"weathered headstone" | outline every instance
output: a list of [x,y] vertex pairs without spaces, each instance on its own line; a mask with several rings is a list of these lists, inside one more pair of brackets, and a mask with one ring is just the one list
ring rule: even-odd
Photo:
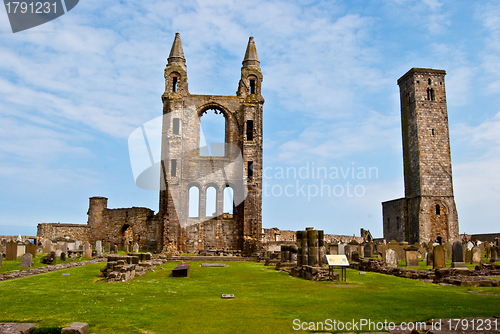
[[495,262],[500,261],[500,247],[495,245],[491,247],[491,251],[490,262]]
[[406,254],[406,266],[409,267],[417,267],[419,266],[418,259],[418,248],[414,247],[415,246],[411,246],[405,249]]
[[97,240],[96,243],[96,251],[98,256],[101,256],[103,252],[102,247],[102,242],[101,240]]
[[84,245],[83,250],[85,251],[89,249],[92,249],[91,244],[88,242],[87,241]]
[[133,253],[138,253],[139,251],[139,247],[138,243],[134,243],[133,248]]
[[0,253],[0,268],[2,265],[3,258],[3,254],[1,251]]
[[398,258],[396,250],[392,248],[389,248],[385,250],[384,255],[385,262],[386,262],[388,266],[395,267],[399,266],[398,265]]
[[360,260],[360,257],[358,252],[359,251],[355,250],[351,252],[351,255],[352,261],[357,262],[361,261]]
[[434,257],[433,250],[432,250],[428,252],[427,253],[427,266],[432,266],[433,268],[433,263]]
[[6,246],[6,261],[16,261],[17,257],[17,250],[18,250],[16,241],[9,241]]
[[64,242],[61,249],[63,251],[61,252],[68,253],[68,251],[69,247],[67,242]]
[[46,240],[45,242],[44,249],[44,253],[46,254],[50,254],[52,251],[52,244],[51,240]]
[[372,250],[372,246],[370,244],[366,244],[365,246],[364,244],[364,258],[372,258],[373,256]]
[[445,250],[445,259],[446,263],[451,260],[452,260],[452,255],[453,251],[452,248],[452,244],[449,242],[444,244]]
[[339,253],[339,245],[336,243],[332,244],[330,244],[329,247],[329,254],[332,255],[338,255]]
[[338,245],[338,255],[345,255],[345,244],[341,243],[339,244]]
[[474,246],[471,251],[472,255],[472,263],[480,263],[481,261],[481,252],[480,247],[476,246]]
[[62,252],[60,255],[60,260],[62,261],[66,261],[66,256],[67,256],[65,252]]
[[443,246],[442,245],[438,245],[434,247],[433,254],[434,255],[433,262],[433,267],[434,269],[439,268],[445,268],[446,266],[445,255],[445,251]]
[[89,249],[84,250],[84,257],[87,258],[92,258],[92,249],[89,248]]
[[464,260],[463,247],[461,242],[456,240],[453,244],[452,249],[452,265],[451,263],[452,268],[460,268],[465,269],[467,268],[465,263]]
[[468,249],[466,249],[465,254],[465,262],[468,263],[472,263],[472,251]]
[[111,247],[111,254],[116,254],[118,251],[118,246],[115,244],[114,243]]
[[75,250],[79,250],[80,248],[80,243],[77,239],[75,242]]
[[55,253],[55,257],[57,258],[61,258],[60,257],[63,252],[61,249],[56,249]]
[[26,253],[30,253],[33,257],[36,257],[37,253],[37,249],[36,245],[28,241],[26,244]]
[[105,242],[104,245],[104,252],[109,253],[111,249],[111,247],[110,242]]
[[33,257],[31,253],[27,253],[23,254],[20,267],[31,268],[32,266],[32,261]]

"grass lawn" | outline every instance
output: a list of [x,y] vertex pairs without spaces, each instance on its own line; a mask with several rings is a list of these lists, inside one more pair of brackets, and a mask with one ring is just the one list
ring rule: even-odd
[[[302,322],[316,322],[331,319],[346,321],[365,319],[373,321],[392,321],[397,324],[404,321],[423,321],[433,318],[451,318],[500,315],[500,290],[496,288],[467,288],[451,286],[442,286],[369,272],[363,275],[353,270],[347,270],[347,283],[314,282],[292,277],[259,263],[227,263],[227,267],[200,267],[200,263],[192,263],[190,276],[186,278],[171,278],[171,271],[177,263],[165,263],[162,268],[126,283],[98,283],[97,273],[103,264],[95,264],[14,280],[0,282],[0,322],[39,322],[42,328],[63,327],[73,322],[88,322],[92,333],[281,333],[292,332],[293,320],[298,319]],[[221,299],[221,294],[235,294],[235,299]],[[469,289],[480,293],[470,293]]]

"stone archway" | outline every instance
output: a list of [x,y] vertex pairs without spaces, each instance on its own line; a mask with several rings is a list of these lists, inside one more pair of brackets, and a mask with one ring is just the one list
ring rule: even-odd
[[134,232],[132,227],[128,224],[124,224],[120,230],[118,242],[118,248],[122,250],[125,250],[126,245],[132,245],[134,240]]

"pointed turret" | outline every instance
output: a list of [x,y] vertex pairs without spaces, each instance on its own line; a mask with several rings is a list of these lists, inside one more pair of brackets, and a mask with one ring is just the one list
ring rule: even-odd
[[245,57],[242,63],[243,67],[259,67],[260,62],[258,58],[257,52],[253,36],[250,36],[245,55]]
[[176,33],[172,47],[168,59],[168,64],[177,63],[185,64],[185,60],[183,51],[180,37],[180,33]]

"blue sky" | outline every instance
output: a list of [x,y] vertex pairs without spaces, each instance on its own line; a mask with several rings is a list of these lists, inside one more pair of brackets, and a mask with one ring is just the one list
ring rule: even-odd
[[[267,190],[263,199],[263,226],[294,230],[312,226],[336,234],[358,235],[361,227],[369,229],[375,237],[382,237],[381,202],[404,196],[398,79],[412,67],[445,69],[455,196],[459,215],[460,233],[498,232],[497,208],[500,186],[500,54],[500,4],[496,1],[431,0],[327,1],[233,1],[229,0],[143,1],[112,1],[82,0],[72,11],[51,22],[16,34],[12,33],[5,10],[0,12],[0,234],[35,234],[38,222],[63,222],[86,223],[89,196],[107,196],[109,208],[144,206],[158,211],[158,193],[135,187],[127,145],[128,136],[141,125],[162,114],[163,72],[175,33],[180,32],[187,64],[189,89],[192,94],[234,95],[237,89],[241,65],[249,35],[254,35],[264,77],[262,92],[264,99],[264,162]],[[312,178],[312,170],[319,167],[338,172],[339,178]],[[336,194],[313,196],[315,187],[335,188]],[[302,167],[302,177],[309,170],[309,178],[293,177],[293,169],[298,173]],[[288,196],[281,192],[288,186]]]

